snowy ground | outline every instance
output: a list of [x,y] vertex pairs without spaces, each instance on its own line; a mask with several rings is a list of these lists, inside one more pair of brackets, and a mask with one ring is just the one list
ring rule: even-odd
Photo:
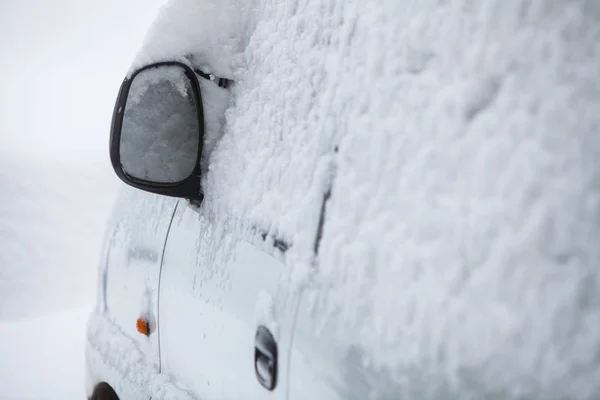
[[108,160],[107,143],[111,112],[118,86],[162,0],[125,2],[114,0],[99,2],[71,0],[46,1],[36,0],[25,2],[0,2],[0,73],[1,77],[0,94],[0,399],[80,399],[84,397],[83,362],[85,320],[94,300],[96,269],[105,221],[119,183],[113,175]]
[[15,322],[0,322],[0,369],[2,376],[0,383],[0,399],[5,400],[28,399],[84,399],[84,367],[85,323],[92,307],[82,307]]

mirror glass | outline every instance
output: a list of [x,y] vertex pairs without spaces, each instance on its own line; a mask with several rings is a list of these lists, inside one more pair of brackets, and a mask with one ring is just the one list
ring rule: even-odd
[[189,177],[193,172],[197,162],[200,131],[198,116],[199,106],[196,102],[191,82],[182,67],[166,65],[143,70],[134,77],[128,93],[121,130],[119,152],[122,169],[127,175],[146,181],[161,183],[178,183]]

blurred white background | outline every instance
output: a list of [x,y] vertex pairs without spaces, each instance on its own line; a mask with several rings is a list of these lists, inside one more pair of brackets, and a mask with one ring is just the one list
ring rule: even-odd
[[94,300],[96,271],[105,222],[119,184],[111,169],[108,157],[108,138],[112,109],[119,85],[144,37],[145,32],[164,0],[107,0],[103,1],[59,0],[0,0],[0,398],[83,398],[83,334],[86,315]]

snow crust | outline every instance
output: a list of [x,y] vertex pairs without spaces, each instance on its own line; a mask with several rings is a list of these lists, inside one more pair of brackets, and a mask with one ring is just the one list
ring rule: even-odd
[[233,73],[231,62],[231,57],[239,52],[242,47],[240,29],[244,26],[250,6],[249,1],[243,0],[205,0],[201,1],[189,0],[171,0],[162,6],[131,66],[130,74],[138,68],[153,62],[177,60],[185,61],[192,58],[194,64],[206,73],[213,73],[220,77],[231,78]]
[[236,83],[226,118],[225,133],[211,155],[209,170],[203,181],[208,204],[216,213],[252,220],[293,243],[289,258],[298,260],[295,269],[308,268],[318,213],[314,211],[331,176],[335,175],[315,281],[320,292],[315,317],[335,326],[339,341],[362,349],[368,362],[406,379],[405,394],[420,393],[426,396],[528,398],[593,398],[600,390],[600,366],[596,355],[600,345],[600,168],[600,5],[593,1],[465,1],[400,2],[257,2],[244,53],[233,60]]
[[[235,79],[220,138],[217,112],[207,173],[202,177],[206,205],[220,218],[249,221],[292,244],[286,256],[294,265],[290,274],[299,286],[308,283],[318,293],[313,303],[316,321],[333,328],[340,343],[359,349],[365,363],[387,370],[403,384],[405,398],[594,398],[600,391],[600,272],[600,112],[600,4],[594,0],[472,0],[401,2],[320,1],[288,2],[257,0],[251,3],[174,0],[165,7],[132,66],[191,53],[210,72]],[[312,250],[321,201],[330,182],[333,186],[318,261],[313,271]]]

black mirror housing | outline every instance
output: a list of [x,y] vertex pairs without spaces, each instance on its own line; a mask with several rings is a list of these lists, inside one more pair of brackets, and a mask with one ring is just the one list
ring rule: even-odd
[[[202,200],[200,160],[202,154],[204,133],[204,118],[201,92],[197,76],[190,67],[180,62],[169,61],[150,64],[137,70],[124,80],[120,88],[113,112],[110,136],[110,157],[113,168],[118,177],[127,184],[138,189],[166,196],[185,198],[196,202]],[[183,129],[188,136],[188,143],[179,143],[177,148],[171,149],[163,144],[168,142],[167,132],[160,132],[160,123],[156,124],[154,120],[160,117],[147,112],[137,119],[142,121],[146,124],[132,134],[156,136],[155,142],[162,141],[161,145],[155,147],[167,154],[158,154],[159,159],[163,156],[169,157],[169,165],[157,163],[155,153],[152,166],[142,159],[145,151],[142,147],[122,142],[125,112],[129,112],[128,102],[133,83],[140,73],[149,73],[160,78],[162,71],[166,75],[168,70],[179,70],[187,78],[185,95],[187,99],[187,122]],[[161,170],[170,168],[178,160],[175,152],[190,143],[192,148],[186,147],[186,161],[180,161],[188,166],[177,166],[174,179],[159,179],[155,176],[164,175]],[[165,96],[164,90],[155,95],[156,105],[160,110],[161,102],[171,101],[176,96]],[[128,166],[140,164],[138,170],[147,171],[149,166],[157,171],[143,176],[138,173],[132,173]],[[180,116],[176,114],[175,125],[171,124],[169,133],[181,131],[182,122]],[[162,107],[168,111],[163,119],[170,119],[169,107]],[[125,152],[132,159],[122,160]],[[148,81],[147,87],[157,82]],[[125,128],[126,134],[131,136],[130,131]],[[141,95],[135,97],[138,102]],[[142,86],[143,92],[148,90]],[[127,144],[128,150],[124,151]],[[178,103],[173,105],[179,107]]]

